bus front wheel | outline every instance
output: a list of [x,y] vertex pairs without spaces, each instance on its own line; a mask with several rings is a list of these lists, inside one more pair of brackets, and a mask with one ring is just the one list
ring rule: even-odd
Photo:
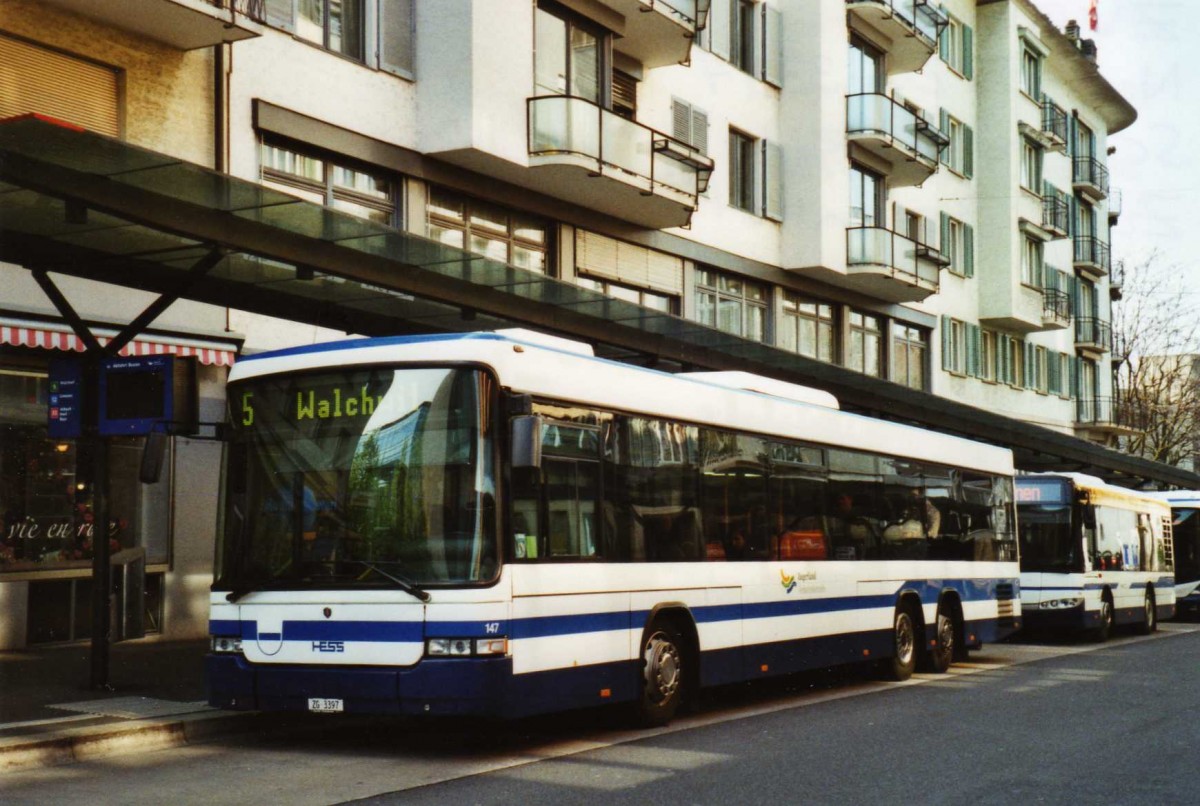
[[1102,643],[1107,641],[1111,635],[1113,629],[1115,616],[1113,602],[1110,594],[1106,591],[1101,601],[1099,616],[1100,622],[1094,632],[1094,639],[1098,642]]
[[1152,593],[1147,592],[1144,604],[1144,621],[1139,625],[1138,632],[1143,635],[1149,635],[1157,630],[1157,619],[1155,599]]
[[667,724],[678,709],[684,694],[684,674],[686,670],[686,660],[683,638],[672,621],[660,617],[653,620],[647,628],[642,642],[641,661],[640,697],[636,705],[636,715],[638,723],[649,728]]

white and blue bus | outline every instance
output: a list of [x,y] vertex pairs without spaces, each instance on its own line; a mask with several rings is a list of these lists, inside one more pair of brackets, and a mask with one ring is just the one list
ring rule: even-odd
[[1176,616],[1194,618],[1200,615],[1200,491],[1177,490],[1150,494],[1166,502],[1171,506],[1176,609]]
[[1151,494],[1111,485],[1095,477],[1074,473],[1048,473],[1017,477],[1016,491],[1020,538],[1021,598],[1026,628],[1090,634],[1100,642],[1107,639],[1115,625],[1133,625],[1145,635],[1155,630],[1159,620],[1173,618],[1175,609],[1171,507]]
[[589,346],[519,330],[507,332],[352,340],[251,356],[233,367],[227,389],[231,425],[206,664],[211,705],[235,709],[515,716],[608,703],[629,702],[643,724],[664,723],[696,688],[867,660],[898,680],[920,665],[939,672],[980,644],[1002,639],[1020,626],[1012,457],[1008,450],[843,412],[827,393],[742,373],[666,373],[596,358]]

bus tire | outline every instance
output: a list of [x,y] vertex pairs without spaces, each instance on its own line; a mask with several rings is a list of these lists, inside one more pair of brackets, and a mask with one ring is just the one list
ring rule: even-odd
[[955,658],[960,631],[954,608],[944,602],[939,605],[936,618],[934,645],[926,654],[928,659],[927,663],[930,671],[940,674],[947,672]]
[[1157,630],[1157,616],[1155,599],[1153,593],[1148,590],[1146,594],[1144,605],[1144,618],[1138,627],[1138,633],[1142,635],[1149,635]]
[[1094,640],[1099,643],[1106,642],[1110,637],[1113,631],[1115,616],[1114,606],[1110,591],[1105,590],[1102,596],[1100,612],[1100,623],[1093,633]]
[[901,604],[895,610],[893,625],[893,655],[883,663],[883,674],[887,679],[899,682],[909,679],[915,670],[919,653],[918,624],[911,607]]
[[658,616],[651,621],[644,632],[641,644],[639,697],[635,705],[635,717],[638,724],[644,727],[658,727],[667,724],[677,711],[685,693],[685,676],[688,660],[682,635],[670,619]]

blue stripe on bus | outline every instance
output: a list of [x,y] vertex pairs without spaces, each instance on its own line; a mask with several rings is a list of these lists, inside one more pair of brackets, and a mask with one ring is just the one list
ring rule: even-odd
[[[240,636],[246,640],[335,640],[377,642],[418,642],[427,637],[484,637],[490,634],[508,635],[512,640],[636,629],[648,621],[649,610],[530,617],[505,621],[408,622],[338,621],[284,621],[282,633],[259,633],[256,622],[247,619],[240,623]],[[1017,586],[1011,580],[931,580],[905,582],[892,593],[868,595],[697,606],[690,610],[697,624],[711,624],[730,621],[820,614],[892,607],[901,591],[915,591],[924,604],[934,604],[944,589],[956,590],[965,601],[986,601],[993,598],[993,591],[999,585],[1010,585],[1017,596]],[[210,623],[210,634],[238,634],[237,621],[213,619]]]

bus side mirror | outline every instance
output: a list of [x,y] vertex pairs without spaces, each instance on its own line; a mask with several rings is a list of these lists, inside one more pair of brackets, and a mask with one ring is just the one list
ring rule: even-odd
[[542,433],[543,423],[541,417],[534,415],[521,415],[513,418],[511,422],[512,432],[512,450],[511,463],[513,468],[540,468],[542,461]]
[[155,430],[148,433],[143,448],[139,472],[139,480],[145,484],[156,484],[160,479],[166,451],[167,436],[165,432]]

